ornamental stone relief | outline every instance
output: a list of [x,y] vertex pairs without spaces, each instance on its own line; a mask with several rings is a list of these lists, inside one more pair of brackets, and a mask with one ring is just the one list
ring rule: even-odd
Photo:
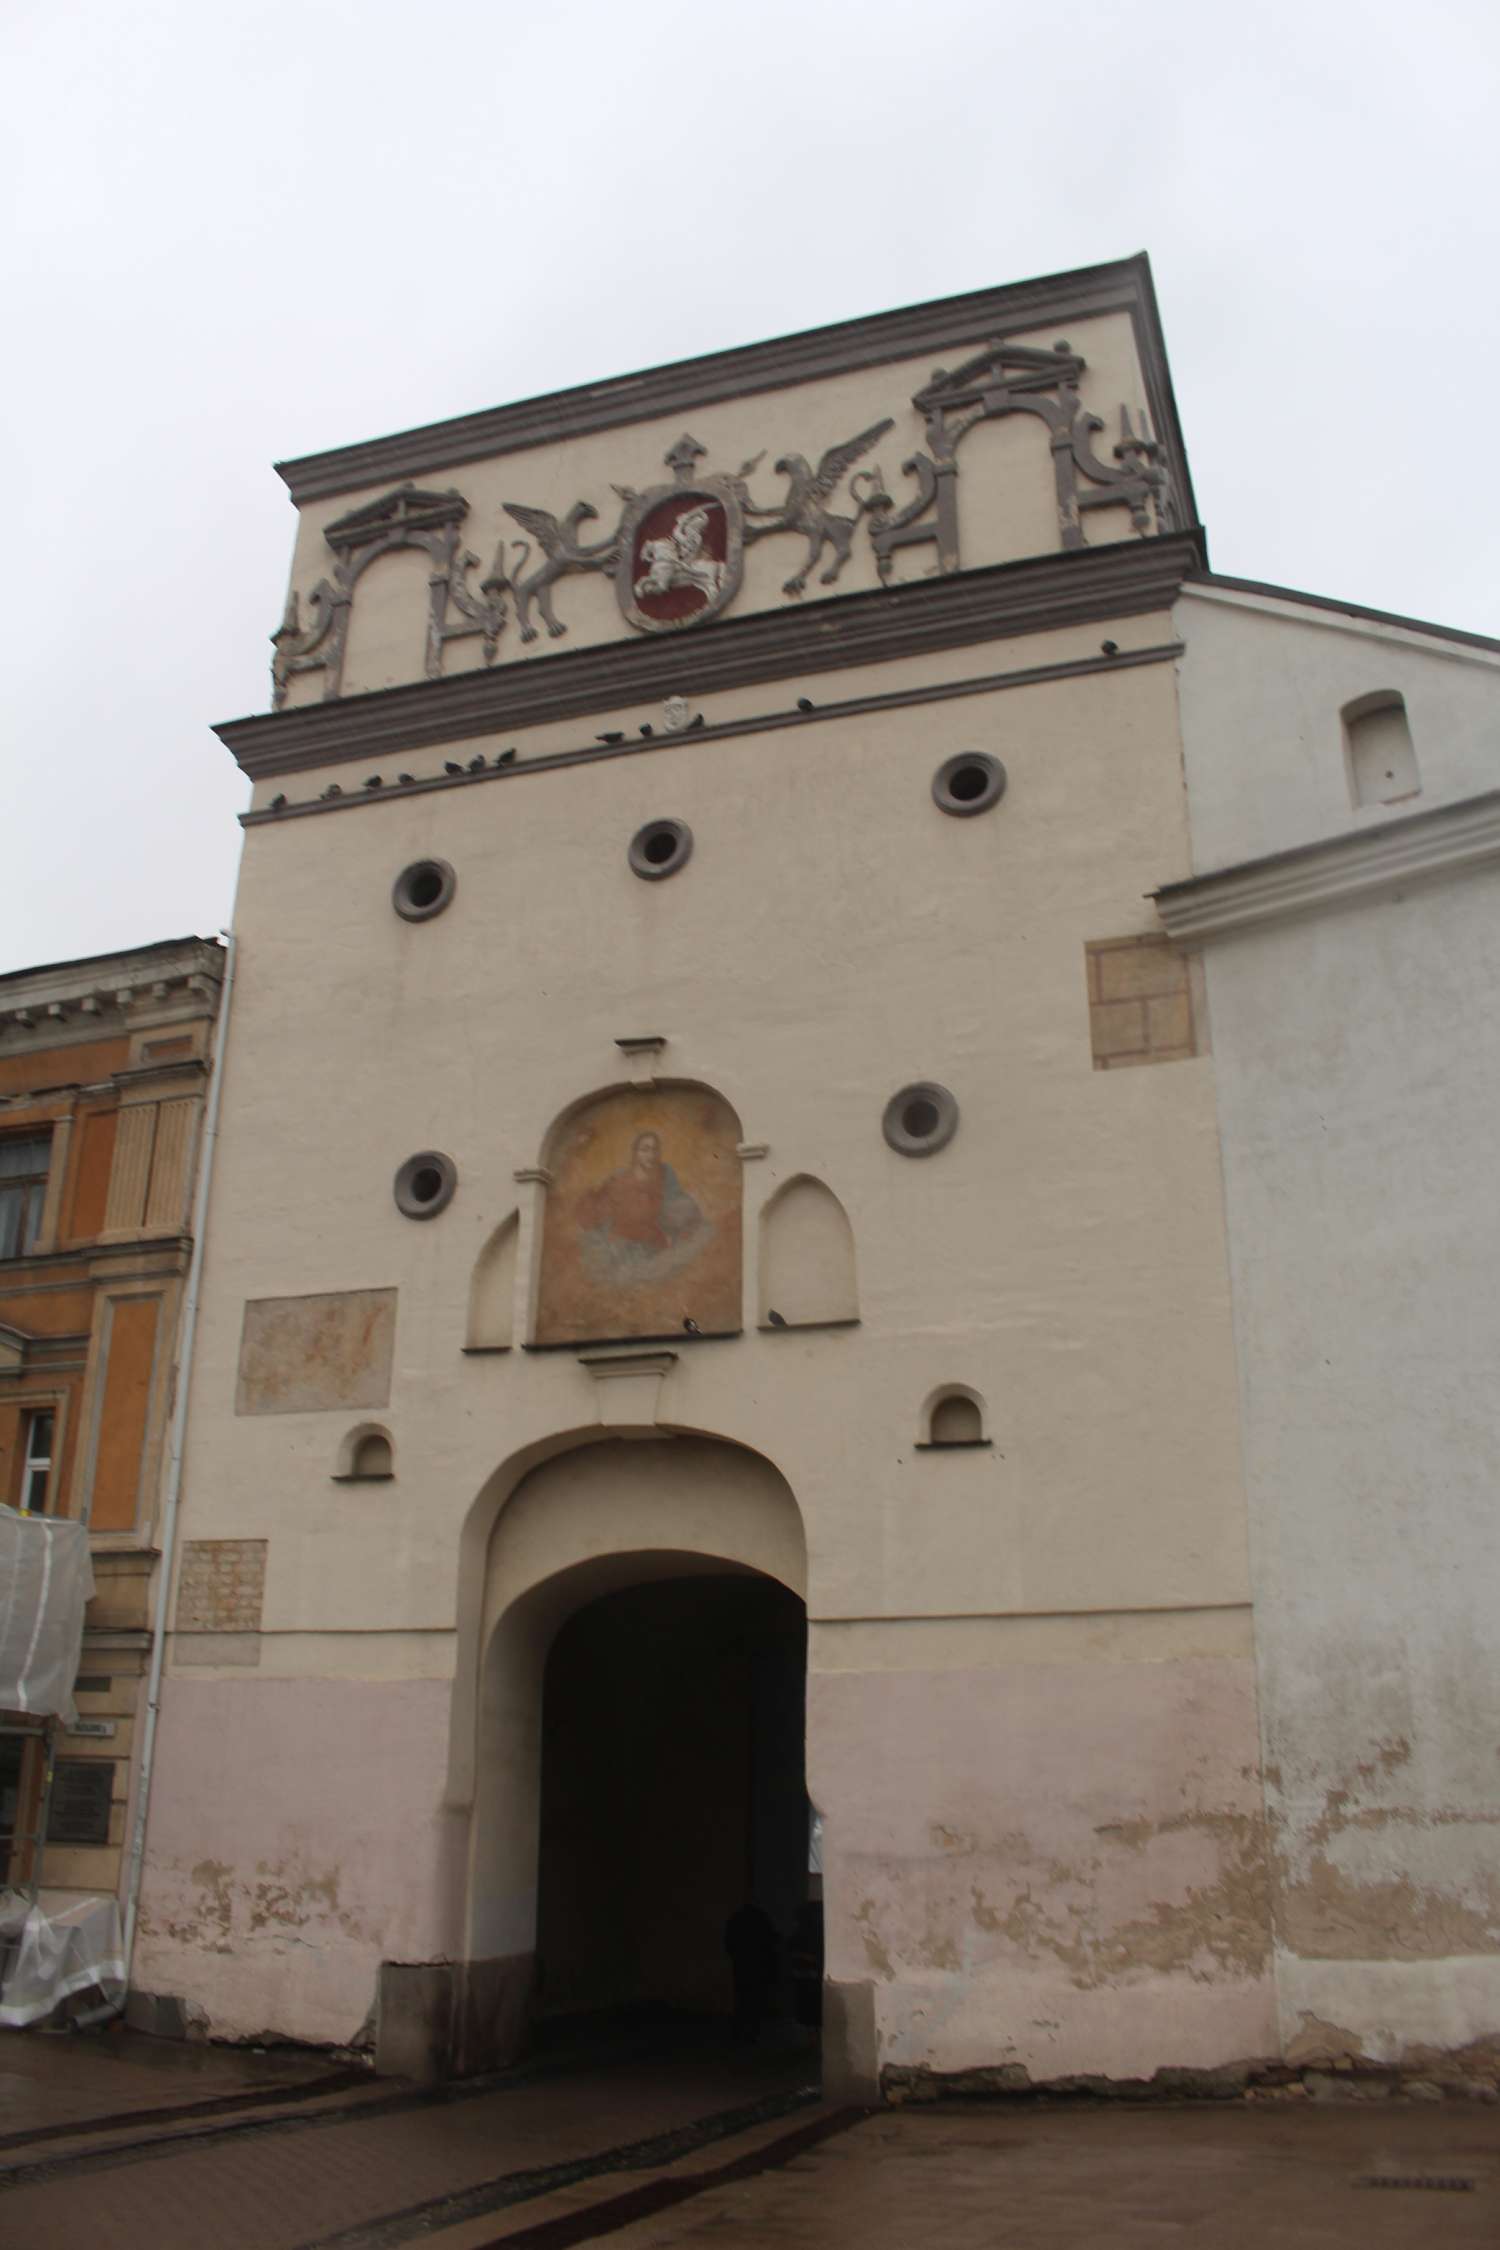
[[[1052,461],[1059,544],[1064,551],[1086,545],[1082,518],[1091,509],[1125,506],[1136,536],[1149,537],[1182,527],[1162,446],[1151,436],[1144,412],[1120,408],[1120,434],[1107,461],[1094,448],[1105,425],[1080,399],[1083,357],[1062,340],[1048,351],[995,341],[951,371],[940,367],[910,401],[923,421],[926,444],[901,464],[913,488],[903,502],[891,493],[880,464],[855,468],[896,425],[889,417],[823,451],[815,467],[802,453],[787,451],[772,466],[786,490],[763,500],[751,491],[764,451],[729,472],[703,469],[707,450],[686,432],[663,458],[672,478],[643,490],[614,484],[619,511],[613,531],[590,540],[583,528],[601,520],[597,505],[581,497],[561,516],[517,499],[502,504],[524,538],[499,538],[489,572],[475,585],[480,559],[460,538],[469,503],[454,489],[432,493],[407,484],[335,521],[324,534],[336,565],[308,594],[306,622],[295,592],[273,640],[273,707],[281,708],[294,675],[320,671],[325,701],[340,695],[350,611],[357,583],[370,565],[395,549],[417,547],[430,556],[425,676],[440,678],[449,640],[478,637],[486,665],[496,661],[512,597],[520,642],[567,634],[552,589],[569,576],[597,572],[612,579],[623,622],[640,634],[674,633],[705,624],[729,610],[741,588],[746,548],[762,538],[785,535],[805,542],[800,565],[781,587],[785,599],[801,597],[815,571],[822,587],[838,582],[863,526],[882,582],[890,583],[898,549],[930,545],[932,576],[960,571],[959,449],[979,422],[1023,413],[1045,424]],[[850,513],[833,507],[842,486]]]

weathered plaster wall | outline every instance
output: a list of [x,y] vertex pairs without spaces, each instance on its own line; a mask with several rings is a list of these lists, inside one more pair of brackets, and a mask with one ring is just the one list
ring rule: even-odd
[[[1382,2058],[1500,2033],[1500,1786],[1495,1717],[1500,1706],[1500,1535],[1495,1510],[1494,1346],[1500,1315],[1492,1146],[1500,1083],[1492,1004],[1500,969],[1500,897],[1494,872],[1480,869],[1214,941],[1206,950],[1235,1296],[1283,2032],[1289,2047],[1342,2044]],[[1424,796],[1387,817],[1493,786],[1500,780],[1494,664],[1304,622],[1301,626],[1193,603],[1185,668],[1186,759],[1200,858],[1219,865],[1276,841],[1356,831],[1371,818],[1344,805],[1337,709],[1345,698],[1390,683],[1406,692]]]
[[441,1811],[448,1695],[442,1680],[230,1680],[199,1677],[166,1683],[158,1738],[159,1784],[153,1795],[149,1863],[142,1894],[135,1980],[143,1990],[185,1994],[216,2036],[249,2039],[265,2033],[339,2043],[356,2040],[372,2008],[380,1961],[428,1960],[442,1950],[453,1897],[461,1885],[466,1825]]
[[[1159,662],[715,743],[678,738],[640,758],[527,774],[526,756],[579,728],[523,732],[513,779],[251,830],[237,911],[242,960],[195,1373],[184,1535],[268,1541],[256,1679],[346,1681],[351,1727],[379,1729],[368,1678],[453,1676],[472,1707],[482,1649],[468,1524],[480,1495],[620,1411],[571,1350],[463,1355],[472,1267],[498,1222],[519,1206],[517,1336],[525,1336],[541,1190],[525,1173],[568,1104],[627,1077],[616,1039],[660,1033],[659,1074],[716,1087],[761,1155],[745,1159],[745,1335],[679,1347],[653,1406],[660,1426],[726,1439],[768,1459],[790,1486],[806,1532],[808,1612],[816,1620],[1043,1618],[1129,1613],[1241,1612],[1247,1590],[1211,1056],[1120,1072],[1093,1068],[1085,943],[1151,928],[1146,892],[1188,867],[1172,663]],[[1038,1867],[1073,1865],[1093,1817],[1166,1829],[1151,1849],[1099,1845],[1090,1994],[1080,2000],[1073,1965],[1039,1939],[1026,1972],[1029,2014],[1065,2025],[1056,2053],[1134,2069],[1209,2049],[1221,2060],[1256,2048],[1252,1971],[1183,1937],[1132,1963],[1130,1930],[1160,1911],[1176,1928],[1224,1878],[1207,1832],[1170,1824],[1233,1811],[1251,1750],[1226,1701],[1192,1738],[1228,1777],[1188,1798],[1164,1778],[1182,1697],[1164,1693],[1148,1772],[1125,1766],[1113,1795],[1086,1784],[1113,1659],[1101,1656],[1095,1685],[1058,1708],[1039,1783],[1020,1750],[984,1795],[986,1832],[1012,1835],[1011,1793],[1058,1798],[1033,1835]],[[373,1486],[330,1481],[353,1412],[233,1413],[244,1300],[391,1287],[399,1292],[387,1426],[396,1476]],[[824,1332],[757,1330],[759,1212],[783,1182],[808,1172],[838,1193],[856,1237],[861,1325]],[[1011,2024],[997,1986],[1025,1952],[998,1936],[967,2014],[948,1997],[933,2021],[930,1965],[895,1944],[878,2034],[889,2052],[972,2055]],[[1104,631],[1127,651],[1167,640],[1167,620],[1146,616],[833,676],[856,693],[1097,657]],[[883,1141],[880,1111],[900,1084],[929,1076],[954,1089],[962,1122],[940,1156],[910,1162]],[[993,814],[954,821],[932,804],[933,769],[966,747],[999,752],[1010,786]],[[219,1956],[151,1938],[141,1975],[245,2022]],[[887,1715],[877,1643],[862,1715],[812,1698],[809,1748],[825,1773],[846,1735],[862,1771]],[[403,1219],[390,1198],[395,1167],[416,1148],[446,1149],[460,1180],[452,1205],[428,1224]],[[992,1448],[919,1453],[923,1401],[954,1382],[985,1400]],[[911,1855],[875,1841],[877,1887],[828,1886],[830,1936],[838,1959],[864,1960],[854,1909],[868,1893],[893,1910]],[[221,1752],[245,1825],[234,1879],[253,1891],[270,1774],[238,1736]],[[648,885],[625,864],[634,829],[665,813],[692,826],[696,850],[682,874]],[[400,921],[388,900],[399,869],[429,853],[457,869],[455,902],[430,924]],[[388,1906],[365,1906],[326,2033],[342,2037],[376,1923],[419,1934],[394,1864]],[[384,1857],[336,1798],[319,1813],[330,1862],[378,1890]],[[626,1492],[602,1497],[591,1552],[659,1543]],[[424,1769],[402,1853],[429,1866],[441,1850]],[[933,1896],[958,1958],[977,1941],[969,1884]],[[163,1758],[168,1835],[192,1833],[191,1782]],[[1004,1919],[1017,1885],[985,1845],[973,1879]],[[483,1944],[508,1959],[527,1950],[521,1892]],[[581,1559],[541,1514],[532,1577]],[[714,698],[713,717],[789,701],[781,686]],[[911,1814],[923,1834],[953,1808],[913,1787]],[[1061,1879],[1044,1928],[1065,1927],[1078,1894]],[[896,1710],[912,1742],[942,1713]],[[1212,2038],[1198,1993],[1226,1996]]]
[[842,1904],[830,1938],[828,1974],[839,1985],[871,1987],[883,2061],[944,2071],[1012,2065],[1037,2081],[1083,2073],[1144,2077],[1160,2066],[1211,2067],[1275,2051],[1269,1912],[1247,1612],[1173,1619],[1154,1643],[1128,1634],[1111,1649],[1071,1620],[989,1621],[958,1634],[947,1624],[866,1629],[855,1652],[839,1626],[817,1627],[810,1693],[811,1790],[825,1817],[825,1879]]

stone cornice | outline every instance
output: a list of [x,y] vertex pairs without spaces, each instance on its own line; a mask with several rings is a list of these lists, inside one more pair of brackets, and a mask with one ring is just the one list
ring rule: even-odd
[[757,613],[708,627],[700,635],[625,641],[222,723],[214,730],[252,780],[353,761],[373,762],[425,746],[508,733],[524,727],[658,702],[680,693],[699,703],[707,693],[817,674],[1171,607],[1187,573],[1202,566],[1201,536],[1194,532],[1113,544],[832,598],[807,608]]
[[128,1028],[136,1028],[141,1009],[169,1003],[180,1016],[184,1002],[201,1001],[204,1014],[215,1011],[226,949],[215,940],[190,936],[120,953],[24,968],[0,975],[0,1020],[14,1028],[32,1028],[24,1019],[34,1018],[38,1029],[51,1035],[66,1024],[72,1035],[117,1036],[131,1010]]
[[1182,943],[1196,943],[1373,897],[1413,882],[1463,872],[1500,861],[1500,789],[1465,800],[1165,886],[1153,895],[1166,932]]
[[597,382],[279,463],[278,470],[297,503],[412,478],[478,459],[566,441],[585,433],[690,411],[702,405],[832,377],[862,368],[936,353],[947,356],[1000,337],[1044,326],[1063,331],[1067,323],[1122,310],[1133,319],[1152,421],[1191,521],[1196,515],[1147,257],[1143,253],[1127,259],[883,313]]

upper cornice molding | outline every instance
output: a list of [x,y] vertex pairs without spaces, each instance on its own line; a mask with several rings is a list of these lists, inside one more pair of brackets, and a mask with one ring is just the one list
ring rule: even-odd
[[632,706],[786,680],[1171,607],[1188,572],[1203,566],[1201,536],[1187,532],[1108,545],[831,598],[810,608],[756,613],[718,623],[698,637],[612,642],[548,657],[225,722],[214,730],[250,778],[261,779],[344,762],[376,760],[425,746],[472,739]]
[[1153,895],[1167,933],[1182,943],[1197,943],[1378,896],[1411,883],[1472,870],[1500,860],[1500,789],[1478,796],[1167,885]]
[[215,940],[188,937],[120,953],[27,968],[0,975],[0,1032],[7,1053],[109,1037],[216,1012],[226,950]]
[[960,349],[991,339],[1122,311],[1133,319],[1154,432],[1166,449],[1173,479],[1188,521],[1197,521],[1148,258],[1143,252],[1131,258],[887,312],[645,370],[282,462],[276,465],[297,505],[533,447],[560,443],[587,433],[684,412],[699,406],[833,377],[866,367]]

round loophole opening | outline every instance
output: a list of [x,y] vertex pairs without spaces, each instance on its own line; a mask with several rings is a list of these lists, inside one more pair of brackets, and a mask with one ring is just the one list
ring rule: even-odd
[[413,863],[402,870],[393,887],[392,903],[398,915],[410,921],[422,921],[436,916],[451,902],[456,888],[456,874],[449,863],[436,859],[425,859]]
[[629,846],[628,859],[632,871],[645,880],[659,880],[676,872],[685,864],[691,853],[693,840],[690,829],[681,821],[663,818],[647,823],[637,831]]
[[961,752],[949,758],[938,768],[932,783],[932,797],[941,810],[955,817],[968,817],[991,808],[1004,794],[1007,779],[1004,766],[998,758],[983,752]]
[[925,1156],[937,1152],[951,1141],[957,1129],[959,1113],[956,1099],[947,1088],[933,1082],[918,1082],[899,1090],[886,1105],[881,1126],[888,1145],[905,1156]]
[[399,1210],[407,1217],[421,1219],[433,1217],[451,1202],[457,1183],[456,1167],[445,1153],[430,1150],[415,1153],[398,1169],[393,1186],[394,1198]]

